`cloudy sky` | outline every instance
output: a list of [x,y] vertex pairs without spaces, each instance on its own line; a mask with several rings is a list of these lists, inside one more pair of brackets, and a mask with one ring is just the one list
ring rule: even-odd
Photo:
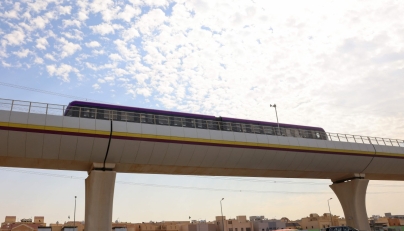
[[[269,104],[277,103],[280,122],[323,127],[325,131],[404,139],[404,4],[401,0],[381,1],[285,1],[252,0],[248,1],[156,0],[96,0],[92,1],[32,0],[2,0],[0,6],[0,98],[26,100],[60,104],[66,104],[73,99],[19,89],[24,86],[109,103],[231,117],[276,121],[275,113]],[[337,215],[344,215],[335,196],[328,187],[329,181],[285,179],[258,179],[118,174],[113,220],[134,221],[165,220],[212,219],[219,214],[219,199],[225,197],[225,215],[232,217],[242,214],[251,215],[264,215],[270,218],[287,216],[296,220],[312,212],[323,213],[329,210],[326,201],[330,196],[335,198],[330,202]],[[15,215],[21,218],[44,214],[48,222],[65,221],[68,215],[72,216],[74,195],[78,196],[78,221],[84,219],[84,183],[85,173],[53,171],[10,169],[0,169],[2,190],[2,202],[0,216]],[[369,215],[386,212],[403,213],[404,196],[399,197],[402,184],[394,182],[375,182],[370,186],[367,201]],[[237,193],[230,191],[214,191],[218,189],[241,189]],[[379,203],[386,198],[394,198],[391,202]],[[248,192],[244,190],[260,190],[265,192]],[[6,84],[14,84],[22,87],[14,88]],[[147,181],[155,186],[143,186]],[[290,191],[311,193],[281,193]],[[307,188],[303,182],[311,182]],[[177,187],[191,187],[185,190]]]

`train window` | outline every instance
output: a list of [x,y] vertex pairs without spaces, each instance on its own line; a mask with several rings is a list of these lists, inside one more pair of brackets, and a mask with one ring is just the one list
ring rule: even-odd
[[251,125],[247,124],[243,124],[242,126],[243,128],[243,132],[250,133],[252,133]]
[[102,118],[105,119],[109,120],[110,118],[110,110],[104,110],[100,113],[102,113]]
[[296,137],[296,130],[294,129],[288,129],[290,134],[292,137]]
[[303,130],[300,130],[299,128],[298,132],[300,137],[305,138],[307,137],[307,131]]
[[152,114],[146,114],[146,123],[153,124],[155,124],[154,115]]
[[219,126],[217,121],[206,121],[207,125],[207,128],[211,130],[219,130]]
[[80,108],[80,117],[85,118],[90,118],[90,108]]
[[252,125],[252,129],[254,133],[262,134],[263,133],[263,129],[262,126],[258,125]]
[[170,117],[169,120],[171,126],[182,126],[182,119],[179,117]]
[[188,118],[184,118],[183,121],[183,126],[186,127],[190,127],[194,128],[195,126],[195,124],[194,119]]
[[112,120],[118,120],[118,112],[116,111],[109,111],[111,112],[110,116]]
[[146,123],[146,115],[144,114],[140,114],[140,122],[142,123]]
[[282,136],[286,136],[287,134],[286,133],[286,129],[281,127],[279,128],[280,134],[278,135]]
[[206,122],[205,120],[197,119],[195,121],[196,128],[201,128],[206,129]]
[[166,116],[158,115],[157,117],[156,115],[157,124],[166,125],[168,125],[169,121],[168,117]]
[[269,135],[273,135],[274,133],[274,131],[272,127],[268,126],[264,126],[263,129],[265,134]]
[[232,123],[231,126],[232,126],[232,130],[236,132],[242,132],[242,128],[240,124],[236,123]]
[[221,129],[227,131],[231,131],[232,129],[231,128],[231,124],[228,122],[222,122],[221,125]]
[[126,121],[131,122],[140,122],[139,121],[139,118],[137,118],[138,120],[136,121],[135,120],[135,114],[132,112],[126,112]]
[[117,113],[119,113],[119,119],[122,121],[127,121],[128,120],[127,113],[128,112],[124,112],[122,111]]
[[75,117],[79,117],[79,113],[80,109],[79,107],[71,107],[70,111],[71,115],[71,116]]

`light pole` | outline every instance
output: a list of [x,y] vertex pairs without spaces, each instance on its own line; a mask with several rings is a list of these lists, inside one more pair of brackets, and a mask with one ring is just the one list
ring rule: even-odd
[[280,128],[277,114],[276,104],[272,104],[274,105],[270,104],[270,107],[274,107],[275,109],[277,121],[278,127],[278,131],[280,135],[281,133],[280,132]]
[[74,227],[75,225],[75,221],[76,207],[76,200],[77,196],[75,196],[75,201],[74,214]]
[[222,223],[223,231],[225,231],[224,228],[224,219],[222,209],[222,202],[224,199],[223,197],[220,201],[221,209]]
[[328,200],[328,205],[330,214],[330,218],[331,222],[330,226],[332,226],[332,216],[330,208],[329,201],[333,199],[331,198],[329,199]]

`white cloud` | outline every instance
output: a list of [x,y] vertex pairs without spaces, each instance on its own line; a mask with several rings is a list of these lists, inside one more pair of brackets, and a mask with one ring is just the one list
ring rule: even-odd
[[38,16],[31,21],[31,26],[35,28],[44,29],[49,22],[49,19],[45,17],[39,16]]
[[122,31],[122,37],[124,41],[127,41],[140,36],[140,35],[137,29],[133,27],[130,28]]
[[78,10],[78,15],[77,19],[82,22],[84,22],[89,18],[88,13],[88,0],[80,0],[82,1],[77,1],[77,5],[79,9]]
[[110,59],[114,61],[122,61],[123,60],[121,56],[119,54],[113,53],[115,54],[110,54],[109,56],[109,60]]
[[117,24],[101,23],[101,24],[94,26],[90,26],[90,29],[95,33],[102,34],[100,35],[114,34],[116,29],[118,29],[118,30],[123,28],[123,26]]
[[73,19],[71,20],[67,19],[62,21],[63,25],[63,28],[66,28],[71,26],[75,26],[79,28],[81,27],[81,21]]
[[19,19],[19,15],[20,9],[21,11],[20,4],[21,3],[17,2],[13,4],[15,5],[14,6],[13,10],[8,11],[3,13],[0,13],[0,17],[2,17],[10,19]]
[[5,35],[3,40],[6,45],[19,45],[23,43],[24,43],[25,35],[25,33],[21,30],[14,30],[14,31],[10,33]]
[[47,53],[47,55],[46,53],[44,57],[47,59],[54,61],[56,61],[56,58],[51,54]]
[[37,48],[42,50],[46,50],[46,47],[49,45],[46,38],[44,37],[40,38],[36,40],[37,45],[36,46]]
[[61,64],[58,68],[57,65],[47,65],[46,68],[50,76],[56,76],[64,82],[70,82],[69,74],[72,72],[76,73],[77,76],[79,73],[78,69],[75,68],[67,64]]
[[12,53],[15,55],[19,57],[20,58],[26,58],[30,52],[30,50],[28,49],[22,49],[22,50],[14,52]]
[[62,38],[59,39],[59,41],[61,44],[61,48],[62,52],[61,54],[61,58],[65,58],[65,57],[73,55],[76,51],[81,50],[81,46],[79,44],[75,44],[66,40],[66,39],[62,37]]
[[123,11],[119,13],[118,12],[117,18],[119,18],[127,22],[130,22],[132,18],[133,18],[141,14],[141,9],[137,7],[134,7],[129,5],[125,5],[125,7]]
[[164,12],[160,9],[153,9],[146,14],[142,15],[139,21],[136,22],[136,27],[139,28],[140,32],[147,35],[151,35],[152,32],[164,24],[162,23],[167,19]]
[[96,83],[92,85],[92,86],[94,90],[98,90],[102,88],[101,87],[99,84]]
[[12,65],[4,61],[2,61],[2,65],[5,67],[11,67]]
[[76,29],[73,29],[72,32],[64,32],[60,33],[63,34],[66,38],[71,39],[79,40],[83,40],[83,32],[80,31]]
[[100,47],[102,45],[98,42],[96,41],[92,41],[88,43],[85,43],[86,46],[90,48]]
[[39,64],[43,64],[44,62],[44,60],[42,58],[38,57],[36,57],[34,61],[34,63]]
[[59,6],[58,9],[59,14],[62,15],[67,15],[71,14],[72,6]]
[[49,3],[54,2],[51,0],[52,1],[42,0],[38,0],[34,2],[29,2],[27,3],[30,10],[32,10],[36,12],[37,13],[41,11],[46,10],[47,7]]

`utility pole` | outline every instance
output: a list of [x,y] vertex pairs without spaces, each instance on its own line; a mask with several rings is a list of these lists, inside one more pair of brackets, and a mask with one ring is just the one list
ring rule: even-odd
[[74,214],[74,225],[75,227],[75,222],[76,208],[76,200],[77,196],[75,196],[75,201]]
[[277,121],[279,134],[281,134],[280,129],[279,123],[278,119],[277,112],[276,104],[272,104],[274,105],[270,104],[270,107],[274,107],[275,109]]
[[328,204],[330,215],[331,224],[330,225],[330,226],[334,225],[332,223],[332,216],[330,208],[329,201],[333,199],[331,198],[329,199],[328,200]]
[[220,201],[221,209],[222,223],[223,230],[221,231],[225,231],[224,228],[224,219],[222,209],[222,202],[224,199],[223,197]]

